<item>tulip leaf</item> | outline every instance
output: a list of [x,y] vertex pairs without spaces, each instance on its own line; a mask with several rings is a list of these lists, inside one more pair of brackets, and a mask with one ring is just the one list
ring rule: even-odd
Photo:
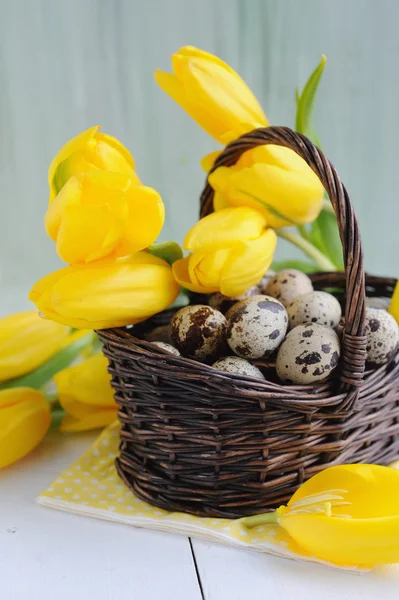
[[344,269],[342,243],[339,234],[337,221],[335,215],[329,212],[322,210],[319,216],[314,223],[318,228],[320,238],[323,242],[324,247],[323,250],[326,255],[331,259],[338,269],[342,270]]
[[302,93],[299,93],[298,88],[296,91],[297,106],[296,121],[296,131],[308,137],[318,146],[320,146],[319,141],[312,127],[312,114],[317,91],[326,63],[326,59],[325,55],[322,55],[321,61],[309,78],[303,89]]
[[283,261],[277,261],[272,263],[271,269],[277,272],[286,269],[296,269],[301,271],[305,273],[311,273],[316,272],[320,270],[316,264],[305,261],[297,260],[285,260]]
[[58,372],[71,365],[88,344],[92,342],[95,335],[93,331],[86,335],[79,337],[72,343],[64,347],[56,354],[38,368],[30,373],[26,375],[4,382],[0,386],[0,390],[15,387],[29,387],[39,389],[44,385]]
[[172,241],[168,241],[164,242],[157,242],[148,247],[148,252],[153,255],[165,260],[168,264],[172,265],[176,261],[183,257],[183,253],[181,247],[176,242]]

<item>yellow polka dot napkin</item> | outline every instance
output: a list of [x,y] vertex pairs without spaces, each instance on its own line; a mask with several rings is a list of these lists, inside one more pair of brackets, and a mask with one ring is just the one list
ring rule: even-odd
[[306,561],[321,562],[304,551],[277,525],[262,526],[252,529],[245,529],[240,519],[235,520],[211,518],[203,518],[183,513],[170,512],[153,506],[136,497],[118,477],[114,464],[118,449],[119,424],[116,422],[103,431],[100,436],[88,451],[54,481],[37,499],[39,504],[49,507],[88,516],[126,524],[178,534],[183,534],[260,552]]

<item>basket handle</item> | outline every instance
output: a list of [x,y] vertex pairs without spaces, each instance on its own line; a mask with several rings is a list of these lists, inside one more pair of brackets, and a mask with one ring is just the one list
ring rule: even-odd
[[[296,152],[311,167],[322,183],[330,199],[336,215],[343,249],[346,283],[345,325],[343,334],[341,358],[341,382],[344,389],[357,388],[361,385],[365,368],[366,354],[366,339],[364,334],[365,312],[365,277],[363,261],[363,253],[358,223],[347,192],[334,167],[321,151],[306,137],[286,127],[267,127],[255,129],[232,142],[221,152],[214,164],[210,174],[219,167],[234,165],[243,153],[258,146],[270,144],[286,147]],[[213,203],[214,191],[207,180],[200,199],[200,212],[201,218],[213,212]],[[352,398],[352,403],[356,400],[357,392]]]

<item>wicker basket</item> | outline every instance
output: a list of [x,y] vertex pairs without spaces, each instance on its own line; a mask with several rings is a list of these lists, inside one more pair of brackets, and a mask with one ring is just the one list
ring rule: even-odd
[[[303,481],[327,466],[347,462],[388,463],[399,456],[399,355],[377,370],[365,372],[366,341],[364,335],[365,296],[391,296],[395,280],[365,276],[358,224],[347,193],[334,168],[319,149],[306,138],[286,128],[271,127],[252,131],[229,145],[218,158],[214,167],[234,164],[242,153],[258,145],[275,144],[293,149],[307,162],[319,177],[328,193],[337,216],[345,263],[345,273],[324,273],[313,276],[315,289],[334,288],[344,301],[345,314],[340,367],[336,378],[316,385],[300,386],[287,385],[219,372],[206,365],[167,353],[140,338],[155,325],[170,320],[171,312],[166,312],[132,329],[112,329],[99,331],[110,366],[121,425],[120,455],[116,462],[119,474],[136,495],[152,504],[173,511],[183,511],[199,515],[230,518],[254,514],[273,508],[286,501]],[[213,191],[207,183],[201,198],[201,216],[212,211]]]

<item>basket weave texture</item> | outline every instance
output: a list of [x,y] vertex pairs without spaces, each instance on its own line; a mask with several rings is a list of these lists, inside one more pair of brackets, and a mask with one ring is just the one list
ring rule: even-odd
[[[304,386],[284,385],[272,380],[265,381],[218,371],[207,365],[168,353],[141,338],[155,326],[169,321],[174,311],[166,311],[132,329],[111,329],[98,331],[104,353],[108,357],[121,425],[120,455],[116,461],[119,474],[136,495],[153,504],[171,511],[182,511],[204,516],[234,518],[258,513],[285,503],[301,483],[322,469],[339,463],[358,462],[386,464],[399,457],[399,352],[387,364],[372,371],[365,371],[366,339],[364,333],[365,295],[391,297],[396,279],[365,276],[358,224],[347,192],[334,168],[322,152],[305,137],[283,126],[255,129],[228,145],[218,158],[213,168],[234,165],[242,153],[259,145],[274,144],[291,148],[305,160],[319,177],[329,196],[336,214],[343,248],[345,273],[319,273],[312,276],[315,289],[332,289],[344,304],[344,321],[340,365],[335,377],[324,383]],[[207,182],[201,197],[201,217],[213,211],[213,191]]]

